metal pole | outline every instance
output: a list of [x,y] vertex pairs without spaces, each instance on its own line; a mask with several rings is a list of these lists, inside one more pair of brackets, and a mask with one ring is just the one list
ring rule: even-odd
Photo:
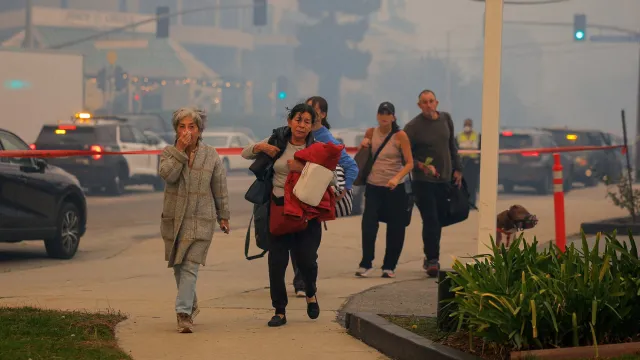
[[495,237],[496,229],[498,170],[499,130],[500,126],[500,96],[501,74],[502,42],[503,12],[504,0],[486,0],[485,5],[485,34],[484,43],[482,113],[481,161],[480,176],[479,217],[477,247],[478,254],[486,253],[491,237]]
[[635,149],[635,161],[636,181],[639,181],[640,176],[638,176],[640,169],[640,48],[639,46],[638,67],[638,81],[637,100],[636,123],[636,136],[633,142]]

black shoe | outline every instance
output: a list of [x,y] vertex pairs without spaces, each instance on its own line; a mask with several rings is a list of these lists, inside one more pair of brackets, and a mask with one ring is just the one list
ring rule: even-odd
[[278,315],[274,315],[268,323],[268,326],[271,327],[278,327],[286,324],[287,322],[286,316],[282,316],[282,317]]
[[310,319],[316,319],[318,318],[320,314],[320,310],[319,306],[317,302],[317,296],[314,296],[315,300],[315,302],[308,302],[307,305],[307,313]]

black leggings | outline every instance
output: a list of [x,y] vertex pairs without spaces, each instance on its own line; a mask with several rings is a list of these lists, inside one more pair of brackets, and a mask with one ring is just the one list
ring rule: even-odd
[[402,251],[405,238],[407,204],[408,199],[404,185],[400,183],[393,191],[386,187],[378,186],[367,184],[365,192],[365,207],[362,219],[362,259],[359,266],[366,269],[372,268],[372,264],[375,254],[375,244],[381,218],[385,219],[387,223],[386,238],[386,249],[382,269],[385,270],[395,270]]
[[322,234],[321,224],[316,220],[311,220],[305,230],[296,233],[279,236],[272,236],[268,257],[270,288],[270,292],[272,301],[272,305],[275,309],[276,314],[285,314],[286,308],[288,301],[285,279],[286,271],[289,261],[289,253],[295,254],[296,264],[299,272],[304,282],[306,297],[314,297],[316,293],[316,283],[318,274],[317,255],[321,240]]

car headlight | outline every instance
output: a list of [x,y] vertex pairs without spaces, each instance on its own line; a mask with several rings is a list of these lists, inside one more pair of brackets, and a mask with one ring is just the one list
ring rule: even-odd
[[580,166],[586,166],[588,162],[587,161],[584,157],[580,157],[580,156],[575,158],[575,163]]

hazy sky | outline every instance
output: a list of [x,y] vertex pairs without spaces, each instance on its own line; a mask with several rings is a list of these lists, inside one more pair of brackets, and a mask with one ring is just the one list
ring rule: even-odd
[[[505,24],[504,31],[503,72],[507,72],[515,82],[520,96],[529,104],[542,107],[566,121],[566,125],[594,127],[621,133],[619,122],[621,108],[626,109],[628,122],[635,133],[636,105],[638,86],[638,70],[640,43],[609,44],[586,42],[574,43],[572,37],[572,25],[565,28]],[[436,49],[443,50],[446,46],[446,33],[451,30],[452,58],[469,73],[481,76],[482,60],[473,49],[482,45],[482,23],[484,4],[469,0],[407,0],[406,17],[419,25],[419,46],[426,51]],[[640,31],[640,0],[573,0],[560,4],[535,6],[505,5],[504,21],[540,21],[572,23],[574,13],[586,13],[588,24],[613,25],[633,30]],[[531,69],[532,51],[527,44],[540,46],[542,51],[541,64]],[[588,29],[587,35],[599,34],[598,30]],[[539,119],[543,123],[548,119]]]

